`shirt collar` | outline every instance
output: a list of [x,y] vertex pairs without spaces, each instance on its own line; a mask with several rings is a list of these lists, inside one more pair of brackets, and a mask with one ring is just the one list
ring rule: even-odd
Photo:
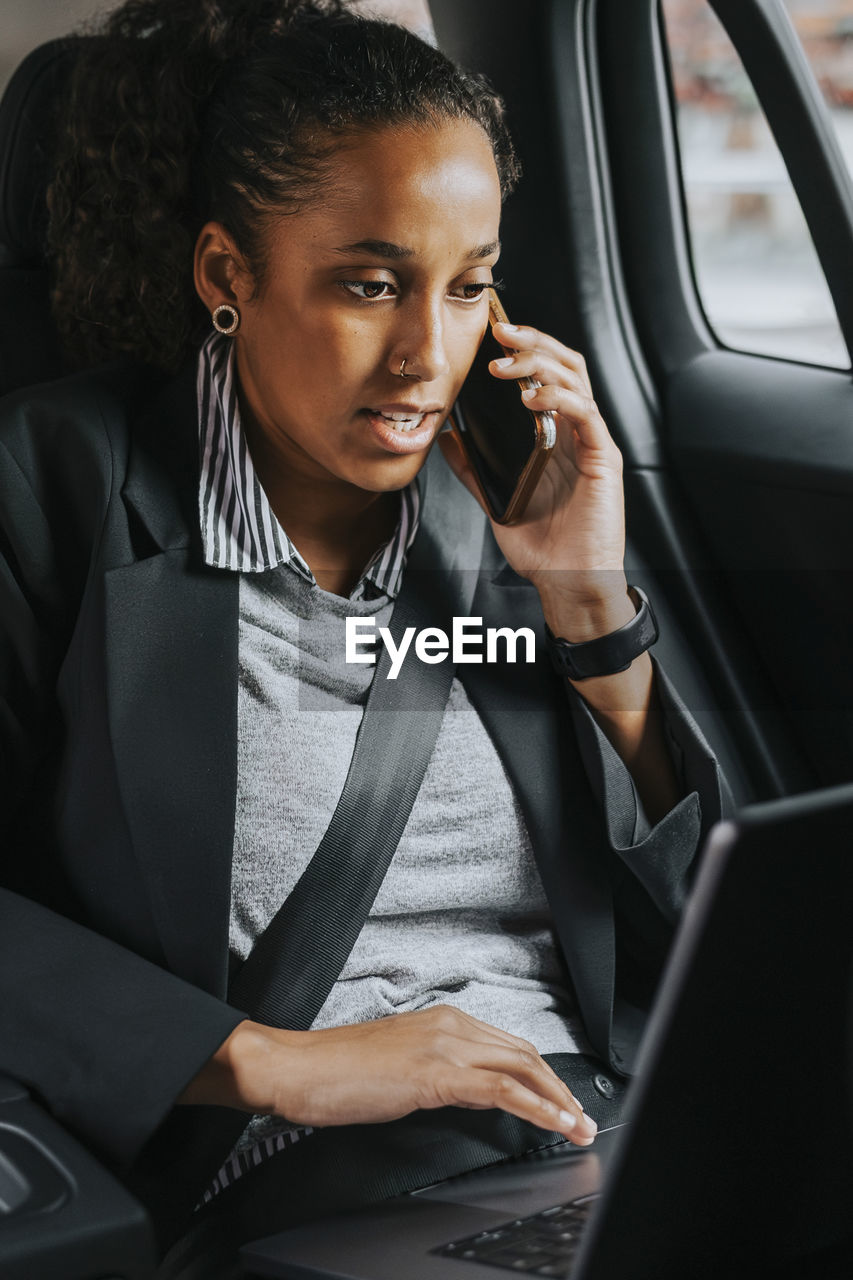
[[[200,349],[197,371],[200,457],[199,511],[205,563],[216,568],[255,574],[284,564],[315,586],[314,575],[275,516],[257,476],[241,425],[234,362],[234,347],[229,337],[213,332]],[[392,538],[373,555],[349,597],[355,600],[381,595],[397,597],[406,556],[417,531],[420,514],[420,496],[416,480],[401,492],[400,517]]]

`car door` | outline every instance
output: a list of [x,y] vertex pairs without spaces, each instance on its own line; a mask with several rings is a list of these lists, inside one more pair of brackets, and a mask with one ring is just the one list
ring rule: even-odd
[[[526,177],[507,208],[504,272],[516,316],[550,330],[587,355],[598,399],[625,458],[631,566],[635,576],[650,575],[664,625],[660,651],[727,767],[738,799],[763,798],[850,778],[853,755],[851,540],[853,533],[853,398],[847,354],[853,335],[853,211],[850,178],[811,71],[781,0],[710,0],[712,19],[726,30],[760,101],[805,215],[839,323],[832,368],[804,359],[737,350],[719,339],[703,310],[689,238],[669,52],[659,0],[534,0],[521,6],[501,0],[432,0],[438,38],[452,54],[488,75],[507,101],[510,123],[518,140]],[[785,290],[784,271],[773,286]]]

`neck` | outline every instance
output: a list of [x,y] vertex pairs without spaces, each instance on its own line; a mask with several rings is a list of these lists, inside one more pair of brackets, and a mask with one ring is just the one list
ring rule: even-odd
[[294,466],[272,449],[263,433],[254,431],[246,424],[253,463],[274,514],[308,565],[321,588],[340,595],[348,595],[376,549],[391,538],[399,518],[401,497],[398,492],[369,492],[332,477],[322,479],[304,474],[298,464]]

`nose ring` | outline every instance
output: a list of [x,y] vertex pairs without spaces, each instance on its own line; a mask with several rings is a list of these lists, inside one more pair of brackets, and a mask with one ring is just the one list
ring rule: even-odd
[[405,369],[407,362],[407,358],[404,358],[401,362],[400,369],[398,375],[402,378],[408,378],[417,377],[417,374],[406,374]]

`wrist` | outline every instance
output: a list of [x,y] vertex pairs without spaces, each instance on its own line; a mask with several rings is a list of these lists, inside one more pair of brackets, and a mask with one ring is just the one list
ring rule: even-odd
[[292,1038],[304,1033],[278,1031],[247,1019],[239,1023],[191,1081],[178,1099],[179,1104],[224,1106],[260,1114],[275,1112],[279,1101],[281,1072],[275,1061]]
[[[555,633],[550,627],[546,627],[546,639],[549,656],[556,671],[574,683],[612,677],[628,671],[632,665],[658,638],[657,623],[648,598],[642,590],[631,586],[625,600],[630,604],[632,616],[615,627],[608,624],[623,617],[624,613],[618,608],[593,615],[592,628],[596,628],[595,633],[584,639],[574,639],[568,636]],[[596,627],[607,624],[609,628],[602,633]]]
[[630,622],[636,614],[636,606],[629,595],[626,579],[621,574],[621,582],[610,584],[608,590],[600,592],[583,592],[570,591],[554,586],[540,589],[539,593],[545,621],[552,634],[573,643],[582,643],[608,635]]
[[232,1100],[235,1090],[235,1067],[240,1052],[239,1046],[245,1035],[245,1028],[249,1025],[246,1020],[237,1025],[190,1081],[176,1100],[181,1105],[236,1105]]

